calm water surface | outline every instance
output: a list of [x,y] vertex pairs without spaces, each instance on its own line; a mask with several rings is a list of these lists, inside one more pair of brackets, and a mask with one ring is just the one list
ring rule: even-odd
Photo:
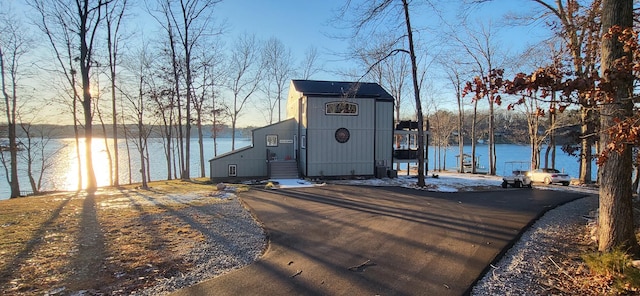
[[[51,166],[45,170],[42,183],[42,190],[74,190],[78,188],[77,160],[74,139],[57,139],[51,141],[46,150]],[[530,155],[530,148],[526,145],[501,144],[496,146],[497,164],[497,174],[502,175],[504,171],[504,161],[529,161]],[[150,139],[149,145],[151,180],[167,180],[167,173],[164,148],[161,139]],[[108,159],[104,139],[93,139],[94,165],[98,186],[109,186]],[[579,164],[577,158],[565,155],[558,146],[556,161],[556,168],[565,171],[574,178],[578,176]],[[129,182],[129,174],[125,140],[119,140],[120,173],[120,183],[125,184]],[[131,179],[135,184],[141,181],[139,160],[138,153],[134,145],[130,143],[130,147],[132,167]],[[191,177],[200,177],[200,170],[197,139],[192,139],[191,146]],[[446,153],[442,153],[442,159],[446,160],[445,167],[450,169],[456,167],[456,157],[458,150],[457,146],[448,148]],[[205,168],[206,176],[209,176],[208,160],[214,157],[213,139],[204,139],[205,155]],[[30,186],[27,178],[26,163],[22,159],[19,169],[21,191],[30,191]],[[0,170],[0,199],[7,199],[10,193],[4,170]],[[488,146],[479,144],[476,151],[481,166],[488,167]],[[231,138],[217,139],[217,155],[231,151]],[[433,170],[436,159],[434,148],[429,147],[429,171]],[[236,148],[246,147],[251,144],[250,139],[236,139]],[[465,146],[465,153],[471,153],[471,146]],[[594,164],[593,180],[595,180],[596,173]],[[108,139],[110,147],[113,139]],[[23,150],[20,154],[27,154]]]
[[[75,141],[72,137],[68,139],[54,139],[47,145],[45,153],[51,164],[45,171],[42,180],[42,191],[59,190],[76,190],[78,186],[78,160],[76,156]],[[94,168],[98,186],[109,186],[109,161],[104,139],[97,138],[92,141]],[[167,180],[167,170],[164,146],[161,139],[149,139],[150,176],[152,180]],[[120,184],[127,184],[129,180],[127,149],[125,140],[118,140],[120,167],[119,166]],[[131,179],[133,183],[141,182],[139,154],[134,144],[130,142],[131,166]],[[190,173],[191,177],[200,177],[200,169],[197,138],[191,140],[191,150]],[[19,177],[21,191],[31,191],[27,175],[26,162],[21,156],[26,156],[26,151],[20,151]],[[209,176],[208,160],[214,157],[213,139],[204,139],[205,169],[206,175]],[[0,170],[0,199],[9,198],[10,190],[4,170]],[[231,138],[217,139],[217,155],[227,152],[231,150]],[[235,148],[245,147],[251,144],[250,139],[236,139]],[[113,150],[112,139],[108,139],[109,149]],[[81,151],[81,159],[84,158],[84,147]],[[81,148],[85,143],[80,142]],[[9,153],[4,152],[7,158]],[[38,163],[37,168],[42,167]]]

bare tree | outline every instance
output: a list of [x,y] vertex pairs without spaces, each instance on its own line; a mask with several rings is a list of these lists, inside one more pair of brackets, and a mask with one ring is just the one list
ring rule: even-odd
[[540,155],[541,147],[546,137],[546,133],[542,134],[539,133],[542,123],[541,124],[542,109],[539,101],[535,93],[534,93],[532,98],[520,105],[524,107],[524,116],[525,114],[528,130],[529,142],[531,149],[530,167],[533,169],[540,167]]
[[219,90],[217,89],[223,85],[223,78],[226,73],[223,68],[223,62],[222,53],[218,50],[222,47],[214,44],[207,47],[201,51],[200,58],[196,72],[201,74],[199,84],[196,88],[197,92],[193,95],[193,104],[196,115],[195,123],[197,127],[198,135],[200,170],[200,177],[205,177],[204,142],[203,122],[207,119],[205,115],[209,109],[214,117],[214,121],[220,110],[216,110],[215,103],[215,99]]
[[286,48],[282,41],[274,36],[266,41],[262,47],[262,59],[264,71],[263,81],[265,82],[263,89],[267,96],[268,112],[268,120],[269,124],[273,124],[274,114],[277,106],[277,120],[281,122],[282,118],[281,110],[283,93],[288,86],[288,82],[292,77],[294,73],[293,63],[294,63],[290,50]]
[[[18,176],[18,151],[17,126],[18,106],[21,102],[18,98],[18,86],[22,72],[21,63],[22,58],[27,54],[31,45],[31,41],[28,34],[24,29],[19,20],[14,17],[9,8],[2,5],[1,8],[6,8],[0,16],[0,74],[3,100],[8,131],[9,151],[10,156],[9,165],[6,176],[11,189],[10,198],[15,198],[20,196],[20,188]],[[3,156],[3,165],[7,168],[6,163]]]
[[[51,25],[50,22],[60,21],[55,13],[50,13],[43,5],[44,3],[40,1],[35,1],[30,3],[40,14],[39,27],[45,34],[54,54],[53,58],[60,67],[49,71],[60,75],[67,86],[62,92],[69,97],[70,102],[62,102],[69,106],[72,114],[76,157],[77,161],[77,170],[78,190],[82,189],[83,183],[82,166],[84,161],[81,156],[80,135],[81,122],[79,118],[78,103],[80,100],[80,93],[78,89],[76,58],[74,54],[75,34],[69,30],[65,30],[64,24],[56,23]],[[55,89],[60,85],[55,84],[51,87]]]
[[312,76],[320,72],[322,68],[322,66],[318,64],[319,54],[317,49],[315,46],[311,46],[306,49],[304,57],[301,61],[299,66],[300,70],[301,78],[305,80],[311,79]]
[[[177,141],[178,160],[180,168],[180,173],[184,172],[184,139],[182,109],[182,100],[180,75],[182,71],[181,63],[178,56],[178,52],[175,29],[171,16],[170,7],[171,2],[168,0],[160,4],[163,18],[162,20],[157,18],[159,24],[163,27],[167,34],[167,55],[170,57],[171,75],[166,79],[173,84],[171,91],[169,91],[170,97],[169,103],[164,106],[170,109],[169,125],[167,126],[169,130],[164,133],[167,135],[167,147],[165,151],[167,155],[168,166],[171,166],[171,152],[173,149],[172,136],[175,129]],[[173,116],[178,115],[174,122]],[[178,173],[174,167],[174,173]],[[165,123],[167,118],[165,117]]]
[[[375,40],[374,42],[368,42],[365,40],[357,40],[353,42],[357,46],[352,49],[355,59],[362,64],[366,73],[364,76],[376,82],[388,90],[394,98],[394,115],[396,123],[400,121],[401,113],[401,108],[404,104],[404,98],[406,95],[407,81],[410,77],[410,64],[408,59],[408,55],[401,54],[387,55],[392,50],[398,41],[385,34],[383,34],[378,37],[367,36],[367,41]],[[373,48],[366,48],[364,47],[373,44]],[[356,77],[361,80],[364,77]]]
[[211,27],[213,7],[222,0],[180,0],[179,9],[173,9],[171,3],[167,3],[168,11],[175,26],[176,30],[176,34],[179,38],[179,42],[182,47],[186,91],[185,122],[185,130],[186,138],[184,151],[183,170],[181,173],[181,179],[190,179],[190,150],[191,128],[191,107],[192,97],[194,94],[192,64],[194,56],[193,53],[194,48],[198,45],[207,34],[215,34],[215,28]]
[[[547,147],[544,159],[544,167],[548,167],[555,168],[555,154],[556,150],[555,137],[555,133],[558,126],[557,115],[564,107],[560,108],[556,94],[561,87],[562,83],[561,78],[564,71],[561,61],[562,57],[556,47],[557,43],[552,41],[548,41],[541,44],[534,45],[526,50],[514,63],[530,69],[534,67],[536,76],[524,78],[535,81],[535,77],[539,79],[543,77],[548,80],[550,85],[540,86],[537,88],[533,88],[522,94],[521,104],[526,121],[528,125],[528,136],[532,151],[531,160],[531,168],[538,168],[542,166],[542,159],[541,150],[544,143],[547,142]],[[523,73],[515,75],[517,77],[525,77]],[[547,112],[548,109],[548,118],[545,122],[544,118]],[[550,152],[551,154],[551,165],[548,164]]]
[[[113,164],[113,159],[110,148],[108,138],[107,126],[105,122],[101,105],[102,96],[105,92],[100,87],[99,79],[100,75],[103,75],[102,71],[96,71],[99,73],[94,73],[95,79],[93,79],[97,90],[95,94],[93,99],[94,101],[93,105],[94,111],[93,111],[95,119],[97,115],[97,120],[101,129],[103,136],[105,151],[107,157],[108,167],[109,185],[114,185]],[[97,64],[93,69],[98,69],[102,65]]]
[[395,21],[403,20],[394,24],[385,23],[385,29],[390,31],[396,29],[404,33],[396,39],[399,41],[404,39],[408,48],[395,48],[389,51],[384,57],[388,57],[400,53],[405,53],[409,55],[413,86],[413,90],[416,107],[416,115],[418,127],[417,143],[418,165],[418,177],[417,186],[421,187],[425,187],[425,139],[424,135],[425,127],[425,123],[420,96],[420,87],[418,73],[418,65],[414,39],[414,31],[411,24],[409,0],[402,0],[400,4],[391,0],[379,0],[379,1],[360,3],[356,4],[349,1],[342,7],[340,17],[344,18],[347,14],[352,15],[357,15],[353,27],[355,37],[372,33],[367,30],[367,25],[374,28],[385,20],[391,19]]
[[150,93],[148,80],[151,76],[151,65],[153,58],[149,53],[146,44],[140,49],[130,67],[136,82],[136,89],[135,94],[131,94],[125,91],[121,92],[129,102],[137,128],[135,133],[137,137],[134,143],[137,148],[140,160],[140,170],[143,189],[148,189],[149,170],[148,165],[149,158],[145,155],[148,147],[148,139],[151,132],[151,128],[144,124],[147,99],[147,95]]
[[[42,105],[38,110],[32,109],[22,113],[28,114],[31,119],[27,119],[20,115],[19,124],[24,136],[22,144],[24,151],[22,156],[27,165],[27,176],[33,193],[39,193],[42,188],[43,179],[47,171],[56,165],[57,157],[55,157],[59,152],[66,148],[66,145],[58,147],[57,149],[49,150],[49,142],[56,137],[55,129],[49,129],[37,126],[32,124],[39,114],[39,110],[42,110]],[[45,103],[45,106],[51,105]]]
[[[67,48],[74,48],[69,44],[59,45],[51,35],[55,33],[49,29],[53,26],[57,27],[58,32],[65,35],[78,35],[74,38],[65,38],[67,40],[76,42],[78,52],[70,54],[79,65],[82,91],[81,102],[84,116],[85,160],[87,182],[86,191],[92,193],[96,191],[97,185],[92,159],[93,153],[92,145],[93,133],[93,113],[91,89],[91,71],[95,62],[93,58],[94,52],[94,42],[98,36],[99,25],[104,19],[104,9],[109,0],[77,0],[73,1],[57,0],[51,1],[33,0],[34,5],[42,18],[42,26],[56,52],[60,57],[58,47],[63,46]],[[72,68],[65,71],[74,76],[77,70]],[[67,67],[66,63],[60,66]],[[73,13],[68,9],[73,8]],[[72,88],[77,87],[73,83]]]
[[[168,43],[172,59],[173,82],[175,83],[175,92],[177,107],[177,133],[179,148],[180,175],[182,179],[190,179],[190,160],[192,108],[193,97],[195,93],[193,82],[194,78],[193,63],[196,56],[194,51],[197,46],[205,44],[208,37],[221,34],[222,29],[213,27],[213,7],[222,0],[164,0],[159,4],[162,18],[154,16],[168,34]],[[183,97],[181,91],[181,83],[184,83],[184,110],[183,109]],[[185,116],[181,115],[184,111]]]
[[[500,97],[496,95],[494,91],[498,82],[494,73],[498,70],[497,65],[499,64],[497,60],[498,53],[497,46],[494,42],[493,34],[492,30],[484,25],[480,25],[480,31],[475,31],[467,28],[466,39],[457,39],[463,49],[473,61],[475,70],[479,79],[474,79],[476,84],[480,82],[484,84],[487,91],[480,97],[475,98],[476,101],[482,99],[487,101],[489,107],[488,130],[488,140],[489,174],[496,175],[495,134],[495,106],[500,104]],[[475,149],[472,149],[472,154],[475,158]]]
[[232,94],[232,101],[227,108],[231,121],[232,139],[232,145],[231,149],[235,150],[235,136],[238,120],[245,105],[254,94],[258,88],[260,80],[262,76],[262,68],[260,64],[259,47],[254,35],[250,35],[244,34],[237,39],[232,49],[229,68],[229,83],[228,87]]
[[121,26],[125,11],[129,8],[127,0],[115,0],[107,5],[105,21],[106,21],[108,58],[109,70],[109,76],[111,84],[111,96],[112,118],[113,147],[114,161],[109,163],[114,166],[110,172],[114,176],[112,185],[119,186],[119,157],[118,142],[119,138],[118,133],[118,114],[116,90],[117,81],[116,80],[120,46],[122,41]]
[[462,96],[463,84],[464,79],[462,76],[462,64],[458,61],[449,61],[443,61],[442,64],[445,69],[447,78],[454,89],[457,105],[458,117],[457,124],[458,142],[459,156],[457,165],[460,173],[464,173],[464,136],[465,132],[464,125],[464,106]]
[[432,143],[435,147],[435,152],[433,166],[434,170],[442,171],[442,170],[446,169],[446,153],[448,149],[452,134],[457,128],[456,122],[458,119],[454,116],[452,112],[445,110],[439,110],[436,103],[434,105],[436,109],[434,113],[429,116],[430,120],[430,132]]

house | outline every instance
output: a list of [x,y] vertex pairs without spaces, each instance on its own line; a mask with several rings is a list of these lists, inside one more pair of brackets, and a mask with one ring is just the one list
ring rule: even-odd
[[251,179],[308,177],[313,178],[335,178],[359,176],[372,177],[386,177],[393,160],[393,109],[394,98],[379,85],[374,83],[299,80],[291,80],[286,108],[288,119],[274,124],[253,130],[251,146],[220,155],[210,160],[212,182],[235,181]]

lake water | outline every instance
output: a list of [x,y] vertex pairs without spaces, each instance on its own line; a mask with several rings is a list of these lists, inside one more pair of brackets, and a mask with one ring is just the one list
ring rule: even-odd
[[[43,177],[42,190],[46,191],[55,190],[76,190],[78,186],[77,167],[77,162],[74,139],[54,139],[47,147],[47,152],[50,156],[52,166],[46,170]],[[530,148],[526,145],[501,144],[496,146],[497,164],[497,173],[502,176],[504,169],[504,161],[528,161],[530,157]],[[150,139],[149,145],[150,161],[150,175],[152,180],[166,180],[167,176],[163,145],[161,139]],[[94,165],[98,186],[109,186],[108,161],[104,139],[93,139]],[[577,158],[568,156],[557,147],[556,168],[565,171],[574,178],[578,176],[579,164]],[[120,172],[120,184],[126,184],[129,180],[129,171],[126,165],[127,161],[126,146],[124,140],[119,140]],[[192,139],[191,146],[191,177],[200,177],[200,171],[197,139]],[[134,145],[130,143],[132,163],[132,182],[136,183],[141,181],[139,170],[140,165]],[[11,194],[4,169],[0,170],[0,199],[6,199]],[[213,139],[204,139],[206,176],[209,176],[208,160],[214,157],[213,146]],[[25,162],[21,161],[19,169],[20,186],[22,191],[30,191],[30,187],[27,177]],[[488,146],[479,144],[476,151],[481,166],[488,167]],[[456,166],[456,157],[458,150],[457,146],[448,148],[446,155],[446,168],[452,168]],[[217,140],[218,149],[217,154],[222,154],[231,150],[231,138],[223,138]],[[432,171],[435,159],[434,148],[430,146],[428,171]],[[250,145],[250,139],[236,139],[236,149]],[[465,145],[465,153],[470,153],[471,147]],[[595,163],[593,178],[595,180]],[[3,152],[7,158],[9,153]]]

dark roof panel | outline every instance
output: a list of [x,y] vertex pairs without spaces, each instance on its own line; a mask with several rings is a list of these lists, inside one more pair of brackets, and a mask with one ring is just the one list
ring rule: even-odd
[[353,82],[327,81],[303,80],[291,80],[296,90],[307,96],[332,96],[350,98],[361,98],[365,97],[370,98],[374,98],[378,100],[393,101],[393,97],[377,83]]

